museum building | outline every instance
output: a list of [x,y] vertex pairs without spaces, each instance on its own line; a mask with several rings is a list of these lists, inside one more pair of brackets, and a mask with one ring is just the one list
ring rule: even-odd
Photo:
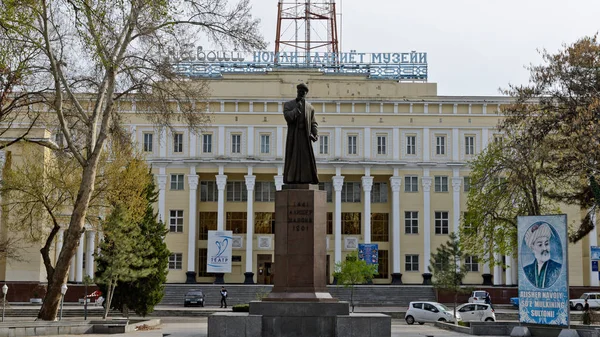
[[[211,95],[204,102],[212,121],[195,134],[182,123],[171,129],[158,129],[141,115],[149,105],[134,98],[120,101],[118,106],[137,145],[145,155],[155,174],[159,194],[156,211],[169,230],[166,240],[170,251],[168,283],[213,283],[218,276],[207,272],[207,239],[209,230],[229,230],[233,232],[232,272],[222,276],[225,283],[273,283],[278,271],[274,255],[275,192],[282,189],[284,157],[287,127],[282,112],[283,103],[296,97],[296,84],[307,83],[309,90],[307,101],[314,106],[320,137],[313,145],[319,173],[319,188],[327,192],[327,272],[332,283],[335,263],[341,261],[361,243],[378,243],[379,269],[373,284],[422,284],[429,267],[429,256],[459,228],[470,187],[468,162],[490,143],[502,139],[497,127],[501,107],[511,101],[508,97],[438,96],[436,83],[421,81],[401,81],[371,77],[367,74],[346,74],[326,73],[313,68],[290,68],[248,73],[224,73],[217,77],[205,77]],[[598,273],[591,270],[590,247],[597,246],[598,234],[595,229],[579,243],[569,245],[569,278],[571,286],[598,286]],[[469,269],[465,284],[482,284],[484,275],[490,275],[494,285],[517,285],[516,257],[494,257],[505,261],[505,267],[488,265],[475,256],[469,256],[463,261]],[[45,271],[38,247],[32,247],[21,261],[3,261],[0,265],[0,276],[7,281],[46,281]],[[94,275],[93,254],[102,235],[90,229],[83,236],[69,273],[69,281],[81,283],[85,275]],[[18,144],[0,154],[0,161],[19,160]],[[580,218],[579,209],[565,209],[570,223]],[[50,130],[44,130],[37,136],[52,141],[56,135]],[[62,230],[56,239],[55,252],[61,251]]]

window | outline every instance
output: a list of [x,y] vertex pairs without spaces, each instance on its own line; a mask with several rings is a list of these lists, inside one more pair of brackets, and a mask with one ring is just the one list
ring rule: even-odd
[[478,258],[475,256],[467,256],[465,259],[465,264],[467,271],[472,272],[478,272],[479,270]]
[[470,191],[471,183],[470,178],[469,176],[465,176],[464,178],[463,176],[464,184],[464,192],[468,192]]
[[231,230],[235,234],[243,234],[247,232],[247,212],[226,212],[226,230]]
[[275,234],[275,213],[269,212],[256,212],[254,222],[255,234]]
[[199,212],[199,240],[208,240],[208,230],[217,230],[217,222],[218,212]]
[[170,210],[169,229],[170,232],[183,232],[183,210]]
[[405,234],[418,234],[418,212],[416,211],[405,211]]
[[503,140],[503,137],[500,135],[494,135],[494,143],[501,144]]
[[406,176],[405,179],[405,192],[418,192],[418,177],[416,176]]
[[327,234],[333,234],[333,213],[331,212],[327,212]]
[[328,154],[329,152],[329,136],[325,135],[319,137],[319,153],[322,154]]
[[386,136],[377,136],[377,154],[380,155],[385,155],[386,153]]
[[212,134],[203,134],[203,145],[202,143],[203,149],[203,153],[212,153]]
[[200,184],[200,190],[201,198],[200,198],[202,202],[217,202],[218,200],[218,190],[217,185],[215,181],[201,181]]
[[341,213],[342,234],[349,235],[361,235],[361,212],[348,212],[346,213]]
[[172,270],[181,270],[182,268],[182,253],[172,253],[169,257],[169,269]]
[[172,190],[184,190],[184,175],[182,174],[171,174],[170,177],[171,181],[170,188]]
[[416,153],[416,136],[412,135],[406,137],[406,154],[409,155],[415,155]]
[[405,271],[419,271],[419,256],[417,255],[405,255]]
[[239,134],[232,134],[231,137],[231,153],[241,153],[241,135]]
[[474,155],[474,136],[465,136],[465,155]]
[[182,153],[183,151],[183,134],[181,133],[175,133],[173,136],[173,147],[174,145],[173,152],[176,153]]
[[198,276],[201,277],[211,277],[215,275],[212,273],[208,273],[207,270],[207,249],[205,248],[200,248],[199,251],[199,263]]
[[436,136],[436,155],[445,155],[445,141],[446,137],[444,136]]
[[434,177],[435,185],[435,192],[448,192],[448,177],[446,176],[436,176]]
[[226,187],[227,191],[227,201],[234,201],[243,202],[247,201],[247,190],[246,185],[244,181],[232,181],[227,183]]
[[376,203],[387,203],[388,201],[388,186],[386,182],[374,182],[373,185],[371,192],[371,202]]
[[153,134],[151,133],[143,133],[143,151],[146,152],[152,152],[153,150]]
[[389,242],[389,217],[388,213],[371,213],[371,240],[377,242]]
[[327,196],[326,201],[328,202],[332,202],[333,188],[333,183],[331,182],[323,182],[319,183],[319,190],[323,190],[327,192]]
[[269,154],[270,152],[270,136],[265,134],[261,134],[260,137],[260,152],[263,154]]
[[448,212],[444,211],[436,211],[435,214],[435,234],[448,234],[449,232],[449,221]]
[[256,202],[271,202],[275,201],[275,192],[276,190],[274,182],[266,182],[256,182],[255,186],[254,195]]
[[357,136],[355,135],[351,135],[353,136],[348,136],[348,154],[351,155],[356,155],[357,153]]
[[374,275],[374,278],[388,278],[389,273],[388,264],[388,251],[386,250],[379,250],[378,255],[378,274]]
[[342,187],[341,196],[341,201],[344,202],[357,202],[357,203],[361,202],[361,183],[357,182],[344,182]]

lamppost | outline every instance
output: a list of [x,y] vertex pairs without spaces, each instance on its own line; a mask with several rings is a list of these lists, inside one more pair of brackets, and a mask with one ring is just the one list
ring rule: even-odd
[[2,323],[4,320],[5,312],[6,300],[6,296],[8,289],[8,287],[5,283],[2,288],[3,298],[3,302],[2,319]]
[[58,320],[62,320],[63,307],[64,299],[64,295],[65,295],[68,288],[66,284],[63,284],[61,287],[61,302],[60,315],[60,319]]

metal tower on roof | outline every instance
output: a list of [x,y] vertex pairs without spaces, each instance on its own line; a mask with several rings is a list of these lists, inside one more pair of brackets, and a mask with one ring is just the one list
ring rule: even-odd
[[318,52],[339,53],[336,17],[336,7],[335,0],[330,0],[314,1],[306,0],[302,2],[298,1],[289,1],[279,0],[278,5],[278,14],[275,45],[275,60],[277,64],[279,54],[285,52],[296,52],[303,63],[310,63],[310,58],[306,57],[306,53],[320,51]]

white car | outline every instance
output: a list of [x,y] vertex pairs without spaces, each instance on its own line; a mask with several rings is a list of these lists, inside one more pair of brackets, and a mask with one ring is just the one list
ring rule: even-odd
[[407,324],[411,325],[415,323],[423,324],[426,322],[434,322],[438,321],[447,322],[453,322],[458,319],[458,313],[456,319],[452,311],[442,304],[436,302],[418,301],[410,302],[409,307],[405,315],[405,319]]
[[581,311],[584,309],[584,305],[586,298],[588,301],[589,307],[592,308],[599,308],[600,306],[600,293],[583,293],[579,299],[570,299],[569,302],[570,307],[573,309]]
[[487,291],[480,290],[476,290],[475,292],[474,290],[468,300],[469,303],[479,303],[484,304],[485,302],[485,298],[490,295],[489,294]]
[[483,304],[468,303],[460,305],[456,308],[457,314],[464,322],[483,321],[496,321],[494,310],[487,304]]

